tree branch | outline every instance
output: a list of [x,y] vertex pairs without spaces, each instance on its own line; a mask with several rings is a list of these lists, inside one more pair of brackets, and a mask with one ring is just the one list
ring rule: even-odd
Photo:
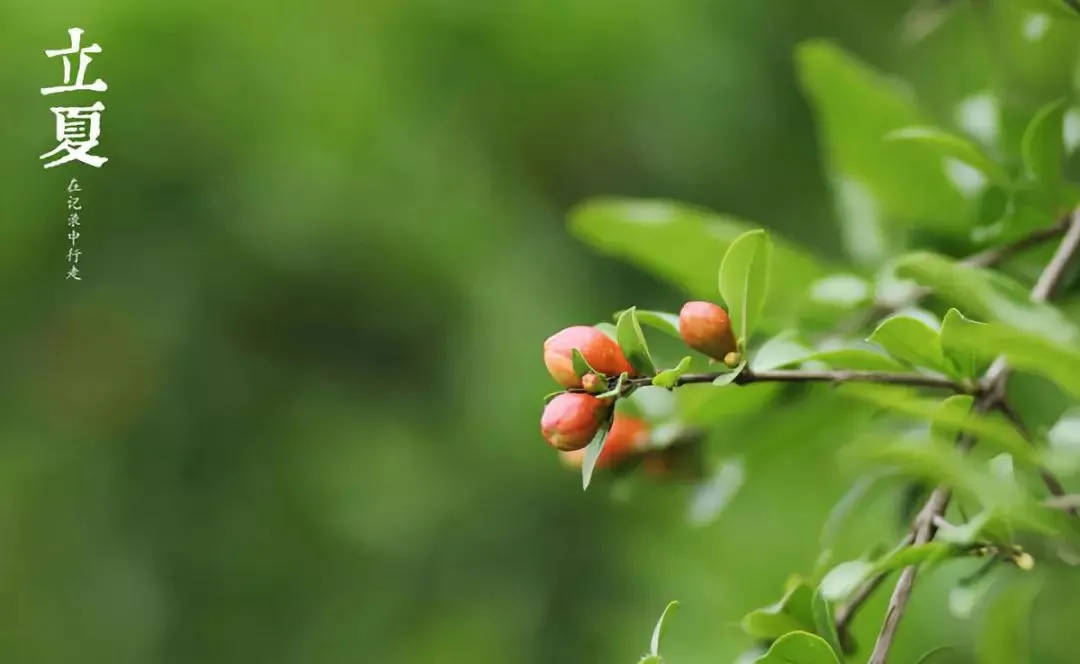
[[[910,565],[902,571],[891,596],[885,619],[867,664],[885,664],[899,624],[908,604],[917,572],[917,565]],[[1054,255],[1044,268],[1031,292],[1031,300],[1041,302],[1049,298],[1060,283],[1067,266],[1080,249],[1080,208],[1072,213],[1067,230]],[[915,534],[912,542],[914,546],[931,541],[936,533],[936,519],[943,516],[951,497],[951,489],[944,484],[935,489],[915,520]],[[997,407],[1002,401],[1010,370],[1004,358],[998,357],[984,375],[982,393],[976,400],[972,410],[984,412]],[[958,437],[957,445],[961,452],[965,452],[975,444],[975,437],[962,431]]]
[[[783,370],[753,371],[747,366],[731,381],[735,384],[740,385],[767,382],[802,383],[809,382],[826,382],[833,383],[862,382],[945,389],[959,393],[973,394],[979,391],[978,386],[965,385],[941,376],[909,372],[868,371],[862,370]],[[709,383],[731,372],[685,373],[674,382],[676,387],[691,384]],[[624,385],[630,390],[653,384],[651,376],[624,380]],[[613,379],[610,385],[613,389],[616,383]]]

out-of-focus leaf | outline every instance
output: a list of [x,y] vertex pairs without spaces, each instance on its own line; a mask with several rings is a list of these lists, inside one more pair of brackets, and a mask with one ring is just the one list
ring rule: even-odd
[[1065,343],[1075,342],[1080,337],[1074,325],[1055,308],[1047,304],[1031,302],[1027,290],[1014,281],[995,271],[961,265],[943,256],[927,252],[914,252],[897,259],[896,268],[898,276],[912,279],[932,289],[942,298],[963,307],[983,319],[1006,323],[1017,329],[1035,333],[1047,339]]
[[650,376],[656,373],[656,369],[637,318],[635,308],[631,307],[623,312],[619,317],[616,323],[616,339],[626,358],[634,369],[641,374]]
[[811,605],[812,599],[812,591],[806,583],[800,582],[787,591],[779,601],[773,604],[753,611],[744,616],[741,622],[742,629],[752,637],[766,639],[776,638],[786,633],[797,630],[812,630],[814,625]]
[[1032,606],[1039,590],[1039,584],[1034,581],[1025,580],[1013,583],[1006,587],[991,599],[976,638],[975,651],[977,664],[1024,664],[1030,660],[1028,650],[1028,634],[1032,611]]
[[1066,16],[1075,19],[1080,18],[1080,0],[1042,0],[1043,5],[1053,9],[1058,16]]
[[873,332],[867,340],[881,346],[892,356],[913,366],[929,368],[945,373],[952,373],[952,368],[943,355],[939,333],[920,320],[907,316],[895,316],[885,319]]
[[[728,246],[738,235],[759,226],[692,206],[669,201],[619,198],[592,199],[577,207],[570,213],[570,231],[602,253],[623,259],[683,289],[697,299],[712,300],[716,295],[716,274]],[[810,254],[774,236],[774,260],[770,269],[767,304],[762,316],[762,328],[774,330],[794,322],[800,309],[807,307],[807,287],[827,272],[821,263]]]
[[957,337],[957,330],[966,325],[981,325],[967,318],[955,308],[950,308],[943,318],[940,335],[941,348],[946,358],[951,361],[959,376],[967,378],[972,378],[976,376],[980,365],[979,360],[980,354],[976,353],[972,348],[962,342],[962,337]]
[[1042,107],[1035,115],[1024,131],[1021,142],[1021,155],[1027,175],[1035,180],[1052,188],[1060,184],[1064,159],[1064,136],[1063,125],[1066,106],[1065,100],[1059,100]]
[[585,453],[582,465],[582,482],[583,490],[587,490],[597,461],[601,453],[612,423],[612,418],[609,416],[602,424],[593,438],[585,449]]
[[825,640],[839,660],[839,654],[843,652],[840,642],[831,605],[819,590],[814,593],[812,601],[812,611],[816,633]]
[[719,271],[719,291],[728,307],[733,332],[741,349],[745,349],[745,345],[753,331],[763,308],[767,291],[771,246],[769,238],[764,230],[758,229],[742,234],[732,242],[724,256]]
[[928,664],[935,656],[956,648],[949,646],[945,646],[940,646],[927,651],[916,660],[915,664]]
[[[637,319],[641,325],[647,326],[662,332],[676,339],[682,339],[679,330],[679,318],[677,314],[659,311],[643,310],[638,309],[636,312]],[[617,321],[620,316],[626,311],[622,310],[617,312],[613,315],[613,319]]]
[[891,131],[885,136],[885,140],[909,142],[923,147],[943,157],[956,159],[977,169],[990,179],[1000,184],[1008,183],[1008,177],[1003,168],[987,156],[976,144],[965,138],[932,126],[910,126]]
[[715,520],[742,486],[745,478],[744,464],[740,459],[736,458],[723,463],[713,472],[711,476],[697,486],[690,500],[688,511],[688,521],[694,526],[704,526]]
[[1072,344],[1056,342],[1041,335],[1018,329],[1001,323],[981,324],[970,321],[961,321],[956,319],[951,327],[950,334],[951,343],[968,349],[975,354],[988,357],[1001,354],[1007,358],[1010,364],[1018,369],[1039,374],[1051,380],[1075,398],[1080,398],[1080,351]]
[[857,275],[845,273],[827,275],[811,284],[810,297],[815,304],[835,307],[846,310],[867,303],[870,298],[873,289],[867,280]]
[[876,371],[904,371],[904,367],[900,364],[886,355],[866,349],[854,348],[846,348],[821,351],[809,356],[804,360],[822,362],[831,368]]
[[684,356],[676,367],[660,371],[653,379],[652,384],[659,387],[670,388],[674,387],[679,377],[685,373],[689,368],[692,360],[691,356]]
[[744,360],[730,371],[722,374],[712,381],[712,385],[717,386],[724,386],[732,383],[746,366],[746,361]]
[[757,351],[749,364],[754,370],[765,371],[805,361],[807,357],[813,354],[812,350],[795,340],[794,331],[787,331],[779,334],[766,341]]
[[614,325],[610,323],[606,322],[600,322],[592,326],[601,331],[613,340],[616,340],[616,330]]
[[903,83],[880,74],[827,41],[809,41],[797,47],[796,58],[801,85],[814,110],[829,177],[837,203],[847,252],[863,263],[877,264],[901,245],[903,233],[912,225],[933,225],[933,231],[964,236],[974,218],[975,202],[948,179],[941,155],[906,142],[882,140],[888,133],[909,126],[928,124],[928,118],[916,107],[911,90]]
[[941,402],[938,410],[931,418],[931,432],[937,440],[951,441],[956,439],[971,415],[974,402],[974,397],[970,395],[952,395]]
[[874,567],[873,563],[863,560],[853,560],[840,563],[829,570],[822,579],[818,592],[826,599],[832,601],[843,600],[848,596],[873,573]]
[[655,656],[659,656],[659,647],[666,620],[679,606],[679,601],[671,601],[666,606],[660,616],[653,630],[650,642],[650,655]]
[[773,643],[765,655],[756,660],[756,664],[839,664],[839,659],[831,647],[825,640],[818,636],[807,632],[795,631],[782,636]]
[[580,378],[586,374],[593,373],[602,376],[604,375],[602,374],[591,367],[578,348],[572,348],[572,366],[574,371],[578,378]]
[[652,655],[647,655],[639,660],[637,664],[663,664],[663,660],[661,657]]

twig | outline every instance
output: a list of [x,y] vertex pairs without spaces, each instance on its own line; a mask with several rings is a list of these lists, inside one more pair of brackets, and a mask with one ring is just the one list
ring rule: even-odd
[[[753,371],[747,366],[731,381],[735,384],[740,385],[767,382],[802,383],[809,382],[826,382],[831,383],[862,382],[945,389],[959,393],[970,394],[978,393],[980,387],[973,385],[967,385],[940,376],[910,372],[898,372],[855,370],[783,370]],[[676,387],[691,384],[709,383],[731,372],[685,373],[674,382]],[[652,385],[652,377],[641,377],[623,381],[628,392],[639,387]],[[613,379],[610,384],[613,389],[616,383]]]
[[[900,621],[907,607],[917,571],[917,565],[910,565],[902,571],[891,596],[885,619],[867,664],[885,664]],[[1080,249],[1080,209],[1074,211],[1065,234],[1054,255],[1044,268],[1031,292],[1031,300],[1041,302],[1049,298],[1060,283],[1068,264]],[[912,543],[918,545],[928,543],[936,533],[935,518],[943,516],[951,496],[951,489],[944,484],[935,489],[915,520],[916,531]],[[982,393],[976,400],[972,410],[986,412],[997,407],[1003,399],[1004,391],[1010,372],[1007,362],[999,356],[984,375]],[[975,444],[975,437],[962,431],[958,437],[957,445],[961,452],[965,452]]]

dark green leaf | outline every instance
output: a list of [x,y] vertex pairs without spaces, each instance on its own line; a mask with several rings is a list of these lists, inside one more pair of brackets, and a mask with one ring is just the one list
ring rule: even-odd
[[652,384],[659,387],[670,388],[674,387],[679,377],[685,373],[689,368],[692,360],[691,356],[684,356],[675,368],[660,371],[653,379]]
[[770,240],[763,229],[745,232],[732,242],[722,260],[719,272],[719,291],[728,307],[733,330],[740,348],[744,349],[763,308],[768,285],[768,276],[771,248]]
[[805,632],[795,631],[784,635],[774,642],[765,655],[757,659],[755,664],[839,664],[839,660],[833,650],[825,640],[818,636]]
[[635,308],[631,307],[623,312],[616,323],[616,334],[617,342],[631,365],[638,373],[649,376],[655,374],[656,370],[637,317]]

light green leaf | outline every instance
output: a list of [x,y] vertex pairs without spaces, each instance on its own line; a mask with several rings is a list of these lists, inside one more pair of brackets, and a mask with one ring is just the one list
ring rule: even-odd
[[[668,335],[676,339],[681,339],[679,328],[679,318],[677,314],[657,311],[643,310],[636,310],[636,315],[640,324],[651,327]],[[615,313],[613,317],[616,321],[626,310],[622,310]]]
[[578,348],[572,348],[572,363],[573,369],[578,378],[582,378],[585,374],[592,373],[602,376],[604,375],[591,367]]
[[931,432],[938,440],[947,441],[955,441],[970,419],[975,398],[970,395],[952,395],[941,402],[938,410],[933,416],[931,422]]
[[725,386],[733,383],[738,376],[746,366],[746,361],[744,360],[730,371],[722,374],[712,381],[712,385],[717,386]]
[[679,605],[679,601],[670,601],[667,605],[660,616],[653,630],[650,643],[650,654],[653,656],[659,656],[659,650],[660,640],[665,626],[665,622],[669,615],[677,609]]
[[853,348],[839,349],[820,351],[806,358],[805,361],[817,361],[823,363],[831,368],[874,371],[905,371],[905,367],[889,357],[880,353],[865,349]]
[[756,664],[839,664],[839,660],[833,650],[825,640],[818,636],[805,632],[795,631],[784,635],[775,641],[764,655],[756,660]]
[[621,394],[627,380],[628,380],[628,376],[627,372],[622,372],[617,379],[615,386],[605,392],[595,395],[597,399],[602,399],[612,397],[619,397]]
[[670,389],[674,387],[679,377],[685,373],[689,368],[692,360],[691,356],[684,356],[675,368],[660,371],[652,380],[653,385]]
[[819,589],[814,594],[812,601],[812,610],[816,631],[829,645],[838,658],[842,650],[831,605],[828,600],[824,597]]
[[922,321],[908,316],[893,316],[883,321],[867,340],[879,345],[894,357],[913,366],[929,368],[945,373],[951,373],[952,368],[943,355],[938,332]]
[[647,655],[639,660],[637,664],[663,664],[663,660],[661,657],[652,655]]
[[602,424],[593,438],[585,449],[585,453],[582,465],[582,482],[583,490],[587,490],[597,461],[601,453],[612,423],[612,418],[610,415]]
[[650,376],[656,373],[656,369],[648,349],[642,330],[638,321],[635,308],[631,307],[623,312],[619,317],[616,323],[616,336],[617,342],[629,362],[638,373]]
[[616,330],[614,325],[610,323],[606,322],[600,322],[592,326],[601,331],[606,335],[613,340],[616,340]]
[[826,600],[836,601],[845,599],[873,573],[874,567],[873,563],[863,560],[853,560],[840,563],[832,568],[822,579],[818,591]]
[[744,233],[732,242],[722,260],[719,272],[719,291],[728,307],[734,332],[740,349],[744,349],[763,308],[768,285],[768,276],[771,248],[770,240],[764,230],[759,229]]
[[1001,323],[981,324],[968,321],[955,320],[950,332],[951,343],[968,349],[974,354],[985,357],[1003,354],[1011,365],[1018,369],[1039,374],[1049,379],[1074,397],[1080,399],[1080,352],[1074,344],[1057,343],[1042,336],[1013,328]]
[[954,646],[940,646],[932,649],[924,653],[914,664],[927,664],[934,656],[950,650],[955,650]]
[[[625,260],[689,293],[694,299],[713,300],[716,294],[716,276],[721,260],[732,240],[757,225],[692,206],[670,201],[620,198],[592,199],[574,208],[570,215],[570,229],[573,234],[602,253]],[[795,322],[800,311],[810,306],[807,296],[808,286],[827,272],[821,263],[808,252],[774,236],[775,259],[770,271],[767,304],[762,317],[762,328],[775,330]]]
[[1032,616],[1032,606],[1040,588],[1036,581],[1025,580],[1009,585],[991,599],[977,636],[975,645],[976,661],[980,664],[1024,664],[1030,661],[1028,641],[1029,624]]
[[947,359],[951,361],[958,375],[965,378],[973,378],[977,376],[980,367],[979,356],[974,350],[962,342],[963,338],[963,328],[968,325],[982,325],[964,317],[956,308],[950,308],[946,313],[943,319],[940,335],[940,341],[943,353]]
[[559,395],[564,393],[564,390],[560,390],[558,391],[550,392],[543,397],[543,402],[546,404]]
[[805,582],[799,582],[787,591],[779,601],[771,605],[754,610],[742,618],[741,627],[747,634],[755,638],[768,639],[776,638],[786,633],[797,630],[812,630],[814,624],[811,605],[813,592]]
[[932,126],[910,126],[888,132],[884,140],[910,143],[923,146],[938,155],[959,160],[979,170],[990,179],[1000,184],[1008,183],[1008,177],[1003,168],[987,156],[976,144],[965,138]]
[[1042,107],[1036,114],[1024,131],[1021,141],[1021,155],[1027,175],[1040,183],[1056,188],[1061,183],[1064,158],[1064,133],[1063,126],[1066,104],[1064,100],[1059,100]]
[[994,271],[964,266],[943,256],[927,252],[915,252],[902,257],[896,262],[897,275],[912,279],[933,290],[944,300],[964,307],[966,311],[986,320],[1004,322],[1020,330],[1031,332],[1052,340],[1065,343],[1074,342],[1080,337],[1074,325],[1052,306],[1030,301],[1027,290],[1014,281]]
[[751,368],[760,371],[765,371],[803,362],[815,352],[798,342],[793,331],[786,331],[769,339],[758,349],[750,363]]

